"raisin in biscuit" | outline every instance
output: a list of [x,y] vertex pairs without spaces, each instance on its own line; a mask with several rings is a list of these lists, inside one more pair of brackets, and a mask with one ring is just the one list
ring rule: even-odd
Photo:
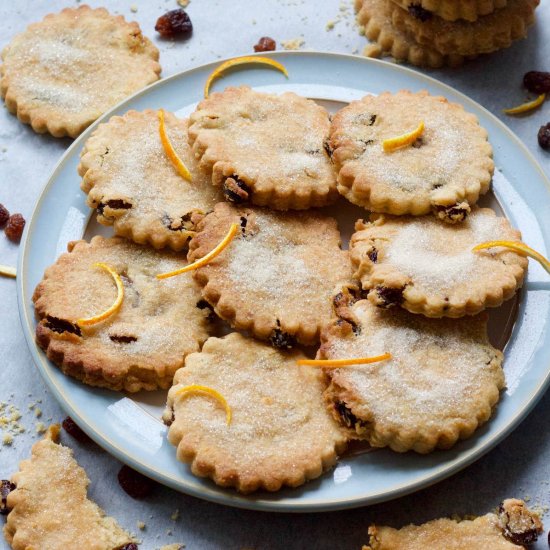
[[414,313],[419,313],[431,317],[457,317],[476,314],[488,307],[496,307],[512,297],[522,284],[528,263],[525,257],[508,249],[496,248],[473,252],[472,247],[483,242],[498,240],[521,241],[520,231],[513,229],[505,218],[496,216],[490,208],[475,208],[464,223],[451,227],[431,217],[412,218],[373,215],[370,222],[358,222],[350,243],[352,262],[357,269],[355,276],[368,293],[368,299],[374,304],[385,308],[398,305]]
[[[393,94],[388,92],[375,96],[367,96],[346,106],[335,115],[331,128],[330,143],[338,173],[338,191],[351,202],[372,211],[401,215],[405,214],[424,215],[432,211],[434,215],[451,223],[463,220],[470,208],[489,187],[494,168],[492,149],[487,139],[487,132],[479,124],[475,115],[465,111],[461,105],[448,102],[445,98],[433,96],[424,91],[415,93],[403,90]],[[411,145],[389,152],[384,150],[383,141],[403,134],[416,128],[423,121],[425,128],[421,136]]]
[[508,0],[394,0],[392,1],[405,9],[414,17],[422,21],[426,21],[435,15],[447,21],[455,21],[460,19],[472,22],[477,20],[481,16],[487,15],[506,6]]
[[38,133],[48,132],[56,137],[68,136],[75,137],[101,115],[126,97],[158,79],[160,70],[158,49],[141,32],[137,22],[128,23],[122,16],[112,16],[104,8],[94,9],[84,5],[75,9],[67,8],[56,14],[49,14],[40,22],[30,25],[27,30],[15,37],[2,53],[3,64],[0,68],[0,90],[9,111],[17,115],[20,121],[29,124]]
[[390,0],[355,0],[355,6],[357,14],[357,21],[360,27],[364,28],[364,34],[370,40],[378,44],[384,53],[391,55],[396,61],[404,61],[416,66],[434,68],[438,68],[443,66],[458,67],[464,63],[466,57],[453,53],[445,56],[432,47],[419,44],[411,35],[394,27],[391,18],[392,7]]
[[120,527],[115,519],[106,515],[87,495],[89,480],[84,470],[77,464],[70,449],[58,444],[59,426],[55,425],[48,430],[45,438],[33,445],[31,459],[21,462],[19,471],[11,477],[16,487],[7,497],[7,505],[10,510],[4,530],[4,535],[7,541],[14,550],[44,549],[51,550],[66,550],[70,548],[80,548],[90,550],[122,550],[135,541],[130,534]]
[[190,142],[202,168],[212,173],[212,182],[223,189],[226,199],[235,203],[251,203],[279,210],[302,209],[329,204],[337,200],[336,179],[331,161],[325,149],[330,123],[328,112],[322,107],[309,100],[290,92],[278,95],[257,92],[247,87],[230,88],[220,93],[214,93],[200,103],[190,118],[189,135]]
[[308,212],[298,215],[271,211],[255,207],[247,208],[221,203],[199,223],[197,235],[190,242],[188,260],[194,261],[208,253],[222,240],[232,223],[240,225],[241,231],[228,247],[212,261],[194,272],[195,279],[201,287],[203,298],[214,307],[216,314],[238,329],[250,331],[255,337],[266,340],[281,348],[291,347],[296,341],[306,345],[318,343],[320,328],[331,318],[331,298],[336,288],[352,278],[348,252],[340,249],[340,236],[335,220],[319,213]]
[[368,532],[370,541],[368,546],[364,546],[362,550],[401,550],[445,548],[445,550],[470,550],[474,549],[499,550],[519,550],[534,542],[544,530],[538,514],[528,509],[523,501],[516,499],[506,499],[500,506],[498,512],[484,515],[475,519],[459,520],[445,518],[433,520],[421,525],[409,525],[399,529],[383,526],[370,525]]
[[515,41],[525,37],[528,29],[535,21],[535,10],[541,0],[508,0],[506,6],[499,10],[478,19],[474,22],[460,21],[448,22],[436,16],[423,21],[397,5],[391,2],[391,19],[394,27],[412,36],[417,43],[431,47],[445,55],[455,54],[466,56],[489,53],[508,47]]
[[[156,278],[156,274],[177,269],[186,264],[181,256],[170,252],[160,252],[131,243],[120,238],[107,239],[97,236],[89,242],[81,241],[69,243],[69,253],[63,254],[54,265],[47,269],[33,296],[36,315],[40,320],[36,329],[37,342],[51,360],[67,374],[91,385],[132,392],[170,387],[175,371],[182,366],[185,355],[198,350],[207,337],[207,311],[196,306],[201,299],[199,290],[189,276],[181,276],[162,281]],[[96,315],[104,311],[114,302],[116,292],[112,277],[103,270],[93,266],[97,262],[105,263],[119,273],[124,285],[124,299],[119,310],[102,322],[90,326],[80,327],[76,320]]]
[[185,180],[176,170],[163,148],[159,135],[159,120],[157,111],[147,110],[142,112],[130,111],[121,116],[116,116],[98,127],[84,145],[78,170],[82,178],[81,189],[88,194],[87,204],[98,211],[97,218],[100,223],[113,226],[115,234],[128,238],[140,244],[149,244],[156,248],[170,247],[175,250],[184,249],[193,234],[198,220],[224,197],[211,185],[209,177],[199,169],[187,141],[187,121],[177,119],[172,113],[165,113],[165,122],[168,136],[178,155],[191,172],[192,181]]
[[[191,470],[195,475],[212,478],[217,485],[233,487],[246,494],[259,489],[277,491],[284,485],[294,487],[319,476],[336,462],[337,453],[344,451],[346,438],[324,405],[322,395],[325,385],[322,373],[317,368],[297,366],[296,361],[306,356],[299,352],[282,352],[234,332],[223,339],[209,338],[200,352],[186,357],[185,367],[177,371],[173,386],[169,392],[165,420],[171,423],[168,435],[169,440],[177,449],[178,459],[191,465]],[[219,392],[226,400],[231,410],[232,418],[230,425],[226,424],[226,414],[218,402],[204,395],[181,396],[178,392],[181,388],[194,384],[209,387]]]
[[336,301],[338,318],[324,328],[321,338],[322,344],[318,354],[319,359],[359,358],[391,353],[391,359],[369,364],[332,369],[328,372],[331,382],[325,395],[329,408],[346,429],[350,438],[366,440],[373,447],[388,447],[399,452],[413,450],[419,453],[428,453],[437,448],[448,449],[459,440],[471,436],[477,428],[488,420],[504,386],[504,376],[501,366],[504,355],[489,344],[486,331],[486,315],[459,320],[429,319],[400,310],[383,310],[375,307],[367,300],[357,300],[357,294],[346,288]]

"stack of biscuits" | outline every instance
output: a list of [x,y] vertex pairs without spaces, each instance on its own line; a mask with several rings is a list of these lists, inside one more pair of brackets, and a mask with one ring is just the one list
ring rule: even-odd
[[377,43],[381,50],[399,61],[406,61],[414,65],[435,68],[443,66],[459,66],[467,59],[494,52],[509,47],[514,41],[524,38],[535,19],[535,10],[541,0],[355,0],[358,22],[368,39]]

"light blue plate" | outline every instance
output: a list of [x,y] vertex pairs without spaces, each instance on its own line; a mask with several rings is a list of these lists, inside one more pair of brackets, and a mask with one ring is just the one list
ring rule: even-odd
[[[35,362],[48,385],[65,410],[96,442],[125,463],[164,484],[191,495],[233,506],[262,510],[294,512],[334,510],[370,504],[398,497],[439,481],[477,460],[511,432],[524,418],[544,392],[550,380],[550,332],[548,324],[550,308],[550,278],[538,265],[532,262],[506,350],[505,369],[508,387],[492,419],[470,439],[455,446],[452,450],[423,456],[409,453],[403,455],[384,450],[343,458],[334,470],[298,489],[244,497],[191,475],[187,467],[176,460],[175,450],[166,440],[166,429],[158,419],[164,400],[163,392],[125,397],[120,394],[87,387],[65,376],[47,360],[34,341],[35,323],[31,297],[46,268],[65,250],[67,241],[82,238],[91,215],[79,186],[77,168],[81,147],[98,123],[130,109],[163,108],[182,115],[190,112],[200,99],[206,76],[217,66],[217,62],[164,79],[120,104],[104,116],[77,139],[59,162],[37,203],[23,240],[17,279],[20,314],[24,331]],[[261,89],[279,92],[289,90],[320,100],[332,108],[371,92],[426,89],[463,105],[477,116],[489,133],[498,170],[492,186],[498,203],[514,225],[520,229],[526,242],[547,256],[550,246],[550,183],[527,149],[511,131],[481,106],[451,88],[407,68],[375,60],[344,55],[320,53],[282,52],[271,55],[289,68],[290,80],[274,70],[251,66],[244,71],[232,72],[214,85],[214,89],[244,83]],[[506,321],[496,325],[504,335],[505,325],[511,327],[514,316],[504,307]],[[348,225],[361,214],[354,210],[348,217]],[[340,219],[349,211],[343,208]]]

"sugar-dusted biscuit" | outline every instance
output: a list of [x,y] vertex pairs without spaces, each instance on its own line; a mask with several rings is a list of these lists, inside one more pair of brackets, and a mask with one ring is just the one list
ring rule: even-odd
[[[346,438],[325,406],[322,396],[325,385],[323,374],[318,368],[298,366],[295,361],[306,357],[300,352],[283,352],[237,333],[233,333],[221,339],[211,337],[204,345],[201,352],[188,355],[185,366],[176,373],[173,386],[169,392],[165,421],[170,424],[168,439],[177,449],[177,459],[189,464],[194,475],[212,478],[217,485],[233,487],[246,494],[259,489],[275,491],[284,486],[294,487],[319,476],[336,462],[337,454],[345,450]],[[199,394],[182,395],[180,390],[193,384],[213,389],[224,397],[231,411],[231,423],[227,425],[225,412],[218,402],[207,395]]]
[[83,5],[75,9],[67,8],[56,14],[49,14],[40,22],[31,24],[25,31],[15,36],[2,53],[2,64],[0,68],[0,90],[9,111],[17,115],[20,121],[29,124],[38,133],[48,132],[56,137],[68,136],[75,137],[100,116],[123,99],[158,79],[160,70],[158,49],[142,33],[137,22],[126,22],[122,16],[113,16],[104,8],[93,9]]
[[222,93],[213,93],[199,104],[196,111],[190,116],[189,137],[195,154],[202,168],[212,173],[212,182],[222,188],[227,200],[234,203],[250,203],[279,210],[302,209],[329,204],[337,199],[335,171],[325,148],[330,126],[329,113],[314,102],[290,92],[279,95],[258,92],[244,86],[236,88],[226,88]]
[[[183,276],[162,280],[156,279],[156,274],[177,269],[186,264],[182,256],[171,252],[162,252],[140,246],[119,238],[106,239],[97,235],[90,242],[80,241],[70,243],[69,252],[60,256],[55,264],[49,267],[34,293],[33,299],[37,316],[40,320],[36,329],[36,340],[49,358],[67,374],[91,385],[132,392],[170,387],[175,371],[182,366],[185,355],[198,350],[207,337],[207,312],[200,304],[200,292],[190,276]],[[78,320],[99,314],[113,305],[117,292],[112,277],[104,270],[93,265],[98,262],[106,264],[117,272],[123,282],[124,296],[120,309],[103,321],[89,326],[79,326]]]
[[391,354],[391,358],[374,363],[327,370],[331,381],[325,395],[329,408],[346,428],[349,437],[364,440],[374,447],[388,447],[399,452],[413,451],[427,454],[437,448],[449,449],[459,440],[471,436],[477,428],[488,420],[504,386],[504,375],[501,367],[503,354],[491,346],[487,337],[485,315],[460,319],[430,319],[398,309],[386,310],[375,307],[367,300],[356,300],[355,294],[346,288],[336,300],[337,319],[323,329],[318,359],[350,359]]
[[432,317],[457,317],[476,314],[488,307],[496,307],[512,297],[523,282],[528,263],[523,255],[505,248],[494,248],[473,252],[473,247],[484,242],[493,241],[520,241],[522,235],[511,226],[506,218],[496,216],[493,210],[486,208],[474,208],[464,223],[451,226],[431,217],[398,217],[383,215],[373,215],[370,222],[358,222],[350,244],[352,261],[356,269],[355,276],[361,283],[363,290],[368,292],[368,299],[377,306],[384,307],[400,306],[412,312]]
[[335,219],[316,212],[305,212],[298,215],[287,212],[276,212],[256,207],[239,207],[221,203],[199,223],[197,233],[190,243],[188,259],[194,261],[208,253],[222,240],[232,223],[240,225],[240,232],[227,248],[211,262],[195,271],[194,277],[201,287],[204,299],[212,305],[216,314],[238,329],[250,331],[255,337],[270,341],[275,347],[289,348],[297,342],[307,345],[318,343],[320,329],[331,317],[331,300],[334,290],[351,279],[351,265],[348,252],[340,249],[340,236]]
[[[330,145],[338,172],[338,191],[349,200],[371,211],[401,215],[405,214],[422,215],[432,212],[438,217],[452,223],[463,220],[470,208],[489,187],[494,167],[486,130],[479,125],[477,118],[458,104],[448,102],[445,98],[431,95],[424,91],[413,93],[403,90],[396,93],[385,92],[377,96],[367,96],[346,106],[335,115],[331,127]],[[425,126],[420,137],[413,144],[388,152],[383,145],[386,140],[402,135],[418,127],[421,122]]]
[[422,20],[426,20],[435,15],[447,21],[454,21],[461,19],[472,22],[477,20],[480,17],[491,13],[506,6],[508,0],[394,0],[392,1],[409,11],[416,18]]
[[172,113],[165,113],[165,123],[168,136],[178,155],[190,171],[193,180],[188,181],[179,174],[164,150],[160,140],[158,112],[150,110],[140,111],[130,111],[121,116],[116,116],[98,127],[84,145],[78,170],[83,179],[81,185],[82,190],[88,194],[87,205],[97,210],[98,222],[113,226],[115,234],[126,237],[140,244],[149,244],[156,248],[170,247],[175,250],[183,250],[194,233],[197,221],[224,197],[210,182],[210,178],[199,169],[187,141],[187,121],[178,119]]

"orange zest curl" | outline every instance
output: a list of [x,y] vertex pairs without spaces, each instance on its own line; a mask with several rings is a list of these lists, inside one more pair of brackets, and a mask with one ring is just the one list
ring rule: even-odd
[[528,112],[537,108],[544,102],[546,98],[546,94],[542,92],[542,94],[538,96],[535,100],[528,102],[522,104],[515,107],[503,110],[504,114],[513,115],[522,114]]
[[92,317],[77,320],[77,326],[83,327],[96,324],[106,319],[116,313],[119,309],[123,301],[124,295],[124,287],[119,274],[112,268],[104,263],[94,263],[92,267],[98,267],[108,272],[114,279],[117,289],[117,297],[111,306],[101,313]]
[[16,268],[14,267],[4,265],[0,265],[0,275],[6,276],[7,277],[16,278]]
[[178,155],[173,146],[166,131],[164,110],[160,109],[158,112],[159,124],[159,131],[160,139],[166,154],[179,174],[185,179],[191,182],[192,180],[192,176],[190,172]]
[[208,98],[211,85],[217,79],[228,69],[235,66],[247,64],[259,64],[268,65],[280,71],[288,78],[288,73],[286,68],[279,62],[267,57],[245,56],[230,59],[221,64],[209,75],[204,88],[204,97]]
[[477,245],[471,250],[474,251],[496,247],[502,247],[511,249],[523,255],[534,259],[550,274],[550,261],[533,249],[523,243],[514,241],[489,241]]
[[232,414],[231,409],[226,400],[219,392],[207,386],[192,384],[178,389],[175,393],[176,396],[201,395],[205,395],[213,398],[219,402],[223,407],[226,413],[226,421],[227,425],[230,425],[232,418]]
[[391,359],[393,356],[387,352],[378,356],[356,358],[340,359],[328,359],[322,360],[316,359],[312,360],[308,359],[302,359],[297,361],[298,366],[316,366],[326,368],[338,368],[353,365],[368,364]]
[[417,128],[412,131],[393,138],[385,139],[382,144],[385,152],[391,152],[403,147],[413,144],[422,134],[424,132],[425,126],[423,121],[421,121]]
[[228,232],[221,242],[212,250],[203,257],[188,265],[175,271],[155,275],[159,279],[164,279],[197,269],[208,263],[217,256],[231,243],[237,232],[238,228],[237,224],[233,223]]

